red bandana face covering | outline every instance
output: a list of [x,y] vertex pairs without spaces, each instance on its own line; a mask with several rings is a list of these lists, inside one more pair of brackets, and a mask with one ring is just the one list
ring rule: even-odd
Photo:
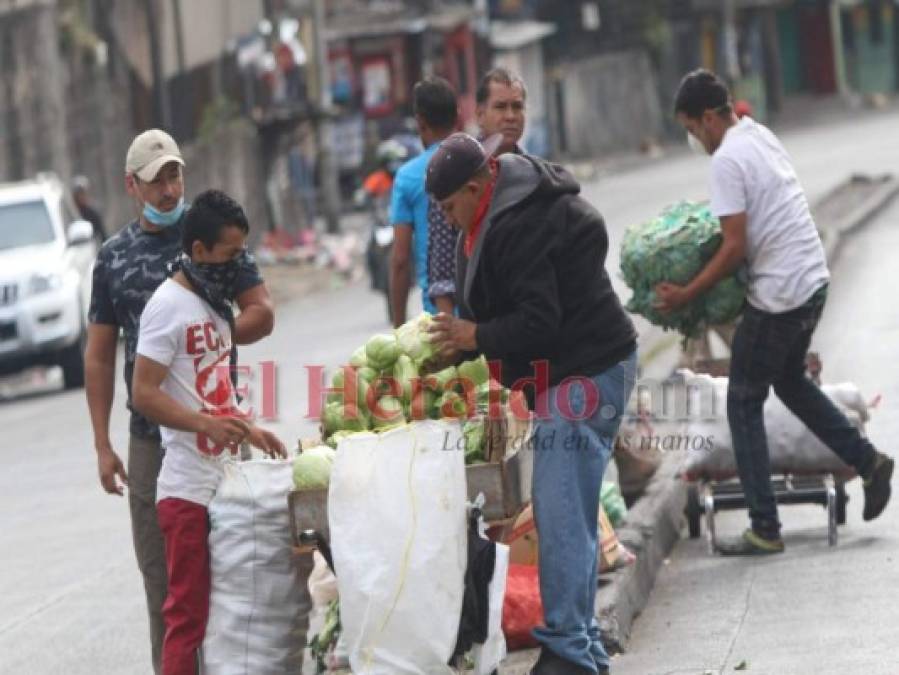
[[498,164],[494,158],[490,158],[489,162],[492,178],[488,184],[480,200],[474,216],[473,224],[465,236],[464,245],[464,252],[467,258],[471,257],[479,233],[484,219],[489,209],[498,176]]

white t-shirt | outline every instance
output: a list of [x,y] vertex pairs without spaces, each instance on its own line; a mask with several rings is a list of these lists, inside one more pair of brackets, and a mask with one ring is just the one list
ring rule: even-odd
[[728,130],[721,145],[713,155],[710,188],[712,214],[717,217],[747,213],[748,301],[755,307],[766,312],[781,313],[797,308],[806,302],[829,278],[824,249],[809,208],[807,200],[785,148],[770,130],[745,116],[738,124]]
[[[180,404],[192,410],[220,414],[237,411],[236,397],[228,374],[231,348],[231,335],[228,323],[197,295],[169,278],[158,288],[147,304],[141,317],[137,353],[170,369],[160,388]],[[157,484],[157,502],[172,496],[208,507],[223,474],[221,460],[230,455],[203,435],[175,430],[162,426],[160,432],[165,453]]]

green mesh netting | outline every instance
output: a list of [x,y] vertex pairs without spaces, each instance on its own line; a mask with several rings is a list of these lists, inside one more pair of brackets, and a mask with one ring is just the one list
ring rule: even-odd
[[745,298],[745,284],[735,275],[724,280],[697,300],[669,314],[662,314],[654,308],[655,299],[654,286],[665,281],[684,286],[697,275],[718,249],[722,240],[719,220],[711,214],[707,204],[682,201],[666,209],[656,218],[628,229],[623,240],[620,259],[623,278],[634,294],[627,304],[627,309],[666,329],[673,329],[689,337],[695,336],[702,326],[726,323],[736,318],[740,312]]

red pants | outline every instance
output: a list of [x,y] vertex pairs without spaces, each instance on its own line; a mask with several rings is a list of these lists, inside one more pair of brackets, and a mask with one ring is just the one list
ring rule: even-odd
[[157,504],[158,519],[165,542],[168,583],[168,594],[162,609],[165,625],[162,659],[163,675],[196,675],[198,668],[198,653],[204,638],[208,618],[210,595],[210,566],[208,544],[208,513],[204,506],[177,498],[165,498]]

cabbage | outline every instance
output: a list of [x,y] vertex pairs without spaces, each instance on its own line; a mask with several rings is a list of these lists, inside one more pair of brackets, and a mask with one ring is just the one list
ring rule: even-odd
[[357,404],[360,410],[368,412],[368,402],[367,397],[372,384],[378,378],[378,373],[373,369],[369,367],[362,367],[357,372],[357,379],[358,395]]
[[342,391],[333,391],[328,393],[327,398],[327,403],[342,402],[343,400],[343,390],[345,382],[345,372],[343,367],[341,367],[333,374],[330,385],[330,389],[338,389]]
[[367,365],[379,371],[383,371],[391,368],[396,361],[400,353],[399,345],[395,336],[391,334],[378,334],[369,339],[365,346],[365,352],[367,361]]
[[432,318],[430,314],[424,313],[417,318],[407,322],[397,329],[395,333],[400,350],[419,366],[434,355],[434,349],[430,341],[429,330]]
[[356,432],[368,430],[370,425],[370,421],[367,414],[361,411],[358,407],[351,404],[346,404],[343,408],[343,425],[341,430],[351,431]]
[[336,450],[339,443],[342,439],[356,434],[356,432],[342,430],[334,433],[330,437],[329,436],[325,442],[329,447]]
[[478,407],[483,408],[488,408],[491,402],[495,400],[502,404],[506,404],[508,400],[509,390],[494,380],[490,380],[483,384],[479,385],[476,391],[476,398]]
[[488,383],[490,376],[488,365],[485,357],[482,355],[477,359],[461,363],[457,368],[458,376],[475,387]]
[[364,346],[355,350],[350,359],[350,365],[354,367],[361,368],[365,367],[369,364],[367,362],[366,350]]
[[441,394],[447,391],[451,382],[459,376],[455,367],[451,366],[426,377],[425,382],[426,387]]
[[352,404],[344,404],[338,401],[326,404],[322,414],[322,422],[325,432],[325,436],[329,436],[334,433],[341,430],[352,431],[363,431],[369,429],[369,422],[367,414]]
[[378,373],[374,370],[368,367],[362,367],[355,370],[356,385],[357,387],[356,400],[354,403],[349,397],[345,400],[343,390],[346,383],[346,366],[336,371],[333,376],[329,387],[333,389],[337,388],[342,391],[336,392],[329,392],[327,399],[327,403],[345,403],[350,404],[355,403],[360,412],[364,413],[368,413],[368,406],[366,397],[369,389],[373,381],[378,377]]
[[405,404],[411,402],[413,385],[412,380],[418,377],[417,370],[411,358],[405,354],[401,354],[394,365],[393,374],[394,379],[402,387],[402,398]]
[[454,391],[446,391],[439,400],[437,404],[439,412],[441,417],[456,418],[463,418],[468,416],[468,407],[464,398]]
[[414,394],[413,398],[409,403],[407,415],[407,420],[440,419],[439,409],[437,405],[440,396],[433,391],[419,387]]
[[724,324],[729,322],[739,315],[743,308],[745,291],[741,281],[734,277],[724,279],[706,293],[703,298],[707,323],[714,325]]
[[316,446],[300,453],[293,462],[293,477],[295,489],[302,490],[328,488],[331,470],[335,454],[334,450],[326,446]]
[[385,396],[378,401],[378,411],[372,411],[372,422],[374,429],[381,430],[404,423],[405,419],[403,404],[399,399],[391,396]]
[[340,401],[327,403],[322,412],[321,420],[325,436],[329,436],[342,427],[343,407]]
[[476,418],[467,421],[464,425],[462,430],[465,443],[465,463],[468,464],[485,461],[484,451],[485,447],[486,435],[485,430],[486,426],[484,418]]
[[686,286],[714,255],[722,241],[719,219],[713,216],[707,204],[681,202],[666,209],[656,218],[627,230],[622,241],[620,261],[622,276],[634,293],[626,305],[629,311],[643,315],[647,320],[666,329],[673,328],[688,337],[696,335],[704,325],[726,323],[736,318],[742,309],[746,286],[737,273],[720,282],[707,293],[677,310],[662,315],[654,306],[656,301],[655,286],[664,281]]
[[440,396],[435,392],[428,390],[424,390],[424,411],[427,417],[431,419],[441,419],[439,404]]

